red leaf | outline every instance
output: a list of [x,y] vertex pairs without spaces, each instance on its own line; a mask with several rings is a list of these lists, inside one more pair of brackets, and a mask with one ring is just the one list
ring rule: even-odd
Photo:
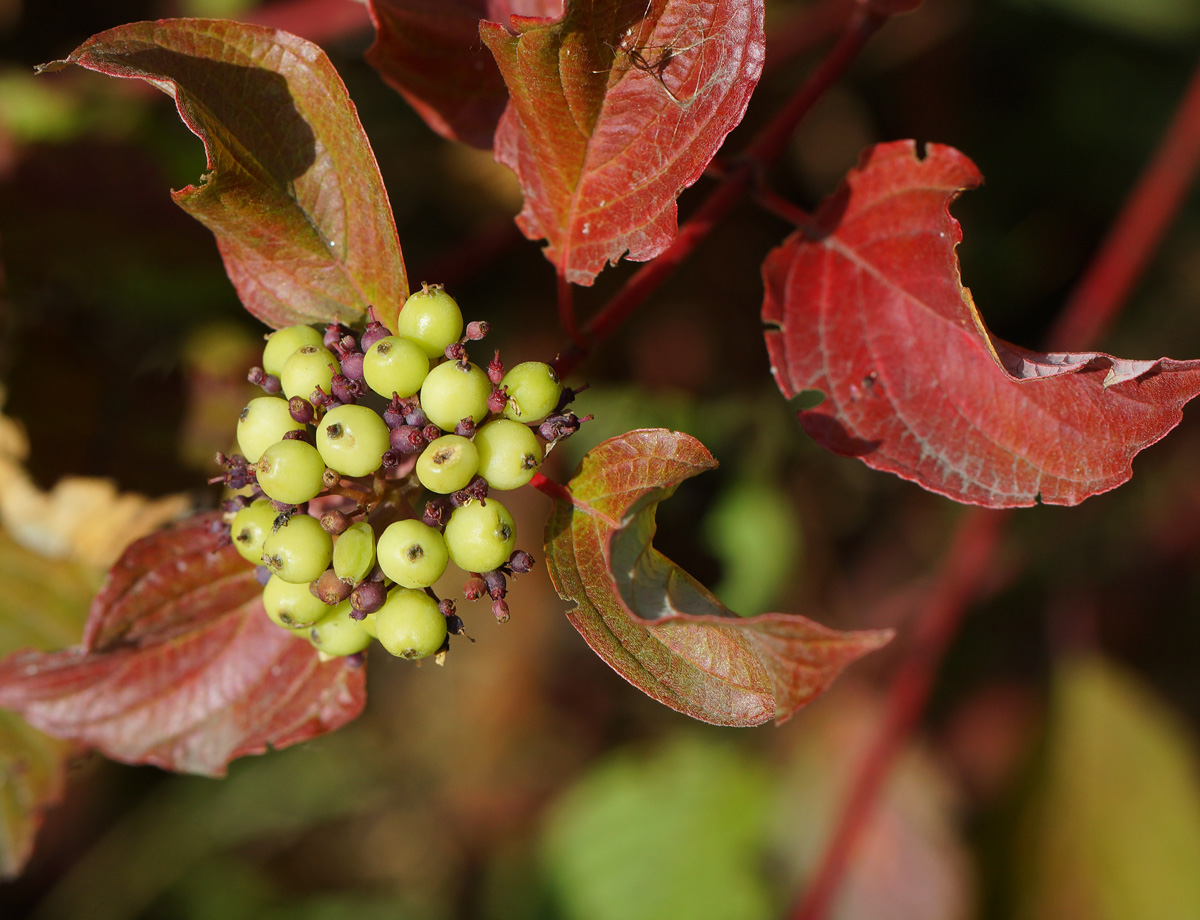
[[479,24],[484,19],[507,19],[510,15],[556,17],[562,14],[562,0],[370,0],[370,10],[378,35],[366,54],[367,61],[379,71],[384,80],[401,94],[435,132],[451,140],[459,140],[483,148],[491,148],[495,130],[509,95],[491,54],[479,40]]
[[341,659],[321,663],[313,646],[271,624],[260,604],[261,589],[246,562],[210,527],[219,517],[205,513],[138,541],[123,554],[91,608],[83,646],[56,652],[26,651],[0,661],[0,706],[20,712],[34,726],[55,737],[94,746],[112,759],[218,776],[234,758],[296,743],[332,731],[356,717],[364,702],[364,670]]
[[729,132],[740,122],[761,71],[764,49],[762,0],[720,0],[704,5],[676,0],[624,0],[615,4],[571,4],[561,22],[513,19],[516,36],[494,23],[482,23],[480,33],[492,51],[512,97],[496,136],[496,157],[517,172],[526,200],[517,222],[527,237],[547,240],[546,255],[569,281],[588,286],[605,266],[625,255],[636,262],[652,259],[677,235],[677,195],[699,177]]
[[407,281],[391,211],[374,156],[344,86],[329,60],[316,45],[269,27],[217,20],[181,19],[129,24],[94,36],[64,59],[41,67],[52,71],[72,63],[111,76],[142,79],[174,97],[182,120],[204,142],[209,170],[199,184],[172,193],[176,202],[215,234],[227,271],[248,311],[271,325],[358,319],[372,303],[387,323],[407,297]]
[[962,232],[947,208],[960,191],[976,186],[982,178],[971,160],[952,148],[931,144],[921,159],[911,140],[879,145],[868,151],[837,193],[819,208],[812,229],[795,233],[764,262],[764,321],[778,327],[765,333],[775,378],[785,397],[816,389],[827,397],[820,406],[797,413],[804,429],[831,452],[851,456],[955,500],[994,508],[1028,506],[1038,502],[1071,505],[1128,481],[1134,455],[1165,436],[1181,420],[1182,406],[1200,392],[1200,361],[1126,360],[1095,352],[1038,354],[991,337],[960,280],[955,249]]
[[624,678],[655,699],[694,718],[721,725],[755,725],[773,718],[781,723],[821,694],[848,664],[889,641],[891,631],[839,632],[797,615],[775,613],[742,619],[723,606],[707,589],[652,548],[656,504],[670,496],[682,481],[717,465],[703,445],[686,434],[648,428],[608,440],[588,453],[570,484],[571,500],[556,500],[546,529],[547,566],[560,596],[577,604],[567,617],[594,650]]

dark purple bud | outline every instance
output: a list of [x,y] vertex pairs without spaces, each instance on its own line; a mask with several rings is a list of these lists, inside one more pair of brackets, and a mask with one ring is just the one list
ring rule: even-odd
[[270,569],[265,566],[260,565],[255,568],[255,579],[260,585],[265,587],[272,577],[272,573]]
[[428,501],[425,506],[422,519],[427,526],[438,529],[443,529],[450,518],[453,508],[450,500],[442,497],[438,497]]
[[368,310],[369,321],[360,340],[361,349],[365,354],[375,342],[392,334],[383,324],[379,322],[372,305]]
[[365,651],[360,651],[344,657],[345,666],[352,669],[357,669],[364,666],[366,659],[366,655]]
[[470,341],[478,341],[483,339],[490,332],[490,326],[488,322],[484,321],[472,321],[467,324],[465,332],[465,338]]
[[446,598],[438,601],[439,612],[444,616],[448,618],[455,615],[456,606],[455,601],[451,598]]
[[268,394],[278,394],[281,390],[281,384],[278,377],[267,374],[261,367],[255,367],[250,370],[247,376],[249,382],[260,387]]
[[461,419],[455,427],[454,434],[467,438],[473,437],[476,427],[474,419],[468,416]]
[[504,365],[500,358],[500,351],[497,349],[488,365],[487,370],[488,378],[494,386],[499,386],[504,375]]
[[391,469],[397,466],[403,461],[404,457],[403,453],[393,448],[389,448],[382,453],[381,458],[381,467],[384,469]]
[[390,445],[397,451],[408,454],[423,450],[427,442],[421,430],[410,425],[402,425],[390,431]]
[[508,402],[507,387],[494,386],[490,395],[489,394],[487,405],[489,412],[496,414],[502,413],[506,407]]
[[441,429],[431,423],[429,423],[421,430],[427,441],[431,441],[435,440],[442,435]]
[[294,429],[284,432],[283,439],[300,440],[312,444],[312,437],[309,431],[305,429]]
[[473,573],[463,584],[463,591],[465,599],[469,601],[474,601],[483,597],[487,592],[482,576]]
[[425,428],[428,424],[428,419],[423,409],[419,405],[405,415],[405,423],[418,428]]
[[340,361],[340,366],[342,374],[351,379],[357,381],[363,381],[363,354],[357,351],[346,354]]
[[482,574],[486,591],[493,600],[505,597],[507,588],[505,576],[502,571],[498,569]]
[[492,603],[492,611],[495,618],[498,623],[504,623],[508,621],[509,617],[509,609],[506,601],[502,598],[495,598]]
[[303,424],[308,424],[314,421],[315,414],[314,409],[311,403],[299,396],[290,398],[288,404],[290,414],[294,421]]
[[323,336],[323,343],[325,347],[336,353],[339,352],[339,347],[345,337],[350,334],[351,330],[346,326],[340,323],[334,323],[327,324]]
[[382,607],[387,597],[386,589],[381,581],[364,581],[357,586],[350,595],[350,601],[352,609],[362,615],[353,617],[360,620],[367,614],[375,612]]
[[511,554],[508,562],[508,566],[514,574],[524,574],[529,572],[532,568],[534,564],[534,559],[529,553],[518,549]]
[[451,361],[456,361],[465,366],[468,362],[467,352],[462,342],[453,342],[445,348],[444,352],[447,359]]
[[230,514],[234,514],[250,505],[251,499],[247,496],[235,496],[224,501],[221,506],[223,511]]
[[474,640],[470,637],[466,635],[465,625],[461,617],[456,614],[452,614],[447,617],[447,629],[450,634],[455,635],[461,635],[465,636],[473,642]]
[[488,493],[488,483],[484,477],[476,475],[464,489],[453,493],[450,500],[453,507],[458,507],[475,499],[486,505],[486,500]]
[[309,398],[309,402],[316,408],[328,409],[340,404],[319,386],[314,389]]
[[320,517],[320,525],[327,532],[336,536],[346,531],[352,522],[351,517],[342,511],[335,509],[327,512]]
[[352,381],[342,373],[338,373],[333,375],[331,383],[331,394],[341,405],[352,404],[356,402],[355,388]]
[[353,586],[339,578],[333,569],[329,568],[310,584],[310,592],[317,598],[329,606],[335,606],[345,600],[352,592]]
[[589,415],[582,418],[577,417],[574,413],[568,410],[564,414],[551,416],[543,421],[537,430],[539,435],[548,442],[555,442],[576,433],[583,422],[591,420],[593,416]]

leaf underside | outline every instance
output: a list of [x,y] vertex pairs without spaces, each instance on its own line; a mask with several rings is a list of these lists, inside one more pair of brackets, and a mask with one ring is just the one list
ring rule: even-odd
[[569,485],[574,501],[556,500],[547,524],[545,542],[548,568],[559,595],[577,604],[567,617],[595,651],[624,678],[655,699],[698,720],[729,726],[755,725],[773,719],[782,722],[820,695],[849,663],[889,641],[891,631],[841,632],[796,615],[773,613],[743,619],[724,607],[708,590],[652,548],[656,504],[670,496],[681,482],[716,465],[701,443],[686,434],[646,428],[607,441],[588,453]]
[[24,651],[0,661],[0,707],[13,709],[48,735],[98,749],[111,759],[209,775],[222,775],[232,758],[290,745],[332,731],[356,717],[365,701],[364,670],[340,659],[322,663],[310,643],[283,631],[266,617],[254,572],[222,535],[217,514],[200,514],[136,542],[124,553],[93,603],[81,646],[53,652]]
[[495,137],[495,157],[516,172],[526,200],[517,222],[528,239],[546,239],[545,255],[571,283],[590,285],[601,270],[623,256],[635,261],[651,260],[668,246],[677,233],[677,195],[698,179],[730,131],[740,122],[761,72],[764,51],[763,0],[720,0],[704,5],[676,0],[620,0],[609,4],[570,3],[560,21],[512,18],[515,36],[499,23],[482,22],[479,33],[494,55],[511,97]]
[[1183,405],[1200,393],[1200,362],[1167,359],[1135,361],[1095,352],[1039,354],[991,337],[961,281],[955,250],[962,231],[947,209],[958,194],[982,181],[970,159],[950,147],[930,144],[921,157],[912,141],[899,141],[869,149],[835,195],[821,205],[811,227],[793,233],[764,263],[766,341],[776,382],[787,398],[812,389],[825,394],[824,403],[797,413],[802,426],[821,445],[958,501],[995,508],[1028,506],[1037,502],[1070,505],[1123,484],[1132,476],[1132,458],[1180,423]]
[[110,76],[140,79],[171,95],[186,126],[204,142],[209,172],[196,184],[172,193],[177,203],[214,233],[229,276],[247,310],[270,325],[359,320],[373,304],[384,323],[392,320],[407,296],[407,282],[393,218],[376,161],[342,81],[323,52],[312,43],[273,28],[220,20],[181,19],[128,24],[91,37],[67,58],[41,67],[54,71],[71,63]]

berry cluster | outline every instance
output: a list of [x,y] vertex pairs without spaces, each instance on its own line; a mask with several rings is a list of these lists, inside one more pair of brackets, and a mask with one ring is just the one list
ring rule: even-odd
[[[525,486],[539,469],[547,446],[573,433],[584,420],[565,408],[573,398],[547,363],[526,362],[505,371],[497,351],[485,369],[468,361],[466,345],[487,335],[486,322],[464,323],[457,303],[438,285],[424,285],[400,309],[394,334],[371,312],[362,335],[334,322],[323,332],[305,325],[279,329],[268,338],[259,366],[248,377],[268,394],[249,400],[236,425],[240,454],[216,456],[225,472],[211,480],[244,492],[226,503],[231,541],[243,557],[259,566],[267,615],[281,627],[306,637],[326,656],[358,655],[375,639],[394,656],[416,659],[446,652],[449,634],[466,634],[452,599],[439,599],[431,588],[452,562],[468,574],[463,594],[470,601],[489,596],[496,620],[508,620],[507,578],[530,570],[534,559],[516,546],[516,527],[506,507],[488,493]],[[418,515],[412,502],[423,492],[434,493]]]

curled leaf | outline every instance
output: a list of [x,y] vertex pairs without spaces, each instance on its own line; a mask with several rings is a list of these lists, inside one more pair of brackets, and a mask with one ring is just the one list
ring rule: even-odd
[[1120,485],[1131,477],[1133,457],[1179,424],[1183,405],[1200,393],[1200,361],[1122,359],[1096,352],[1039,354],[991,337],[960,278],[955,249],[963,234],[947,208],[960,192],[982,181],[969,158],[949,147],[931,144],[920,157],[913,141],[897,141],[869,149],[836,194],[821,205],[811,227],[795,233],[764,262],[766,340],[776,381],[785,397],[816,389],[825,395],[823,404],[797,413],[803,428],[827,450],[852,457],[958,501],[998,508],[1044,503],[1071,505]]
[[672,0],[622,0],[613,4],[570,3],[560,20],[512,18],[515,36],[499,23],[482,23],[479,33],[494,55],[512,98],[495,137],[496,158],[516,171],[526,199],[517,223],[529,239],[546,239],[545,254],[569,282],[589,286],[601,269],[625,255],[634,262],[653,259],[674,239],[677,229],[676,196],[698,179],[727,135],[741,120],[761,72],[764,51],[763,0],[717,0],[709,5]]
[[685,434],[649,428],[610,439],[588,453],[569,485],[572,500],[556,499],[547,526],[545,539],[548,568],[559,595],[577,604],[567,616],[595,652],[632,684],[670,707],[698,719],[721,725],[755,725],[771,719],[782,722],[820,695],[849,663],[889,641],[891,631],[841,632],[796,615],[772,613],[742,619],[722,605],[705,587],[654,549],[655,508],[685,480],[716,465],[702,444]]
[[218,515],[201,514],[135,542],[120,558],[91,608],[82,645],[57,652],[25,651],[0,661],[0,707],[15,710],[48,735],[96,748],[112,759],[218,776],[234,758],[296,743],[334,730],[354,718],[364,703],[364,671],[341,658],[322,663],[312,645],[272,624],[261,609],[261,591],[254,574],[220,532]]
[[172,96],[183,122],[204,142],[209,171],[199,183],[172,194],[177,203],[214,233],[228,273],[248,311],[271,325],[356,320],[373,304],[385,323],[393,319],[407,295],[407,281],[391,210],[375,159],[342,80],[318,46],[277,29],[221,20],[179,19],[129,24],[95,35],[62,60],[41,67],[52,71],[73,64],[108,75],[143,80]]

